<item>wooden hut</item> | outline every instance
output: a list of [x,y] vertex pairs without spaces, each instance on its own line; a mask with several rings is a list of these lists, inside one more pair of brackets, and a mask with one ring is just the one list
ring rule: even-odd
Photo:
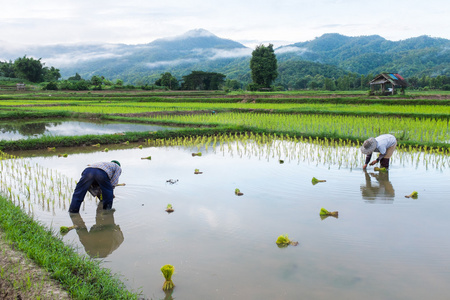
[[381,85],[381,95],[395,95],[395,88],[400,88],[403,94],[407,86],[407,82],[403,77],[396,73],[382,73],[377,75],[373,80],[369,82],[371,89],[371,94],[375,94],[375,87]]

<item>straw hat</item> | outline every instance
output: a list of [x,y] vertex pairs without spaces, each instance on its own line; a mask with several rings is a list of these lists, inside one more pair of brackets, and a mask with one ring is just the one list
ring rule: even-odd
[[364,141],[364,142],[360,149],[362,153],[367,155],[373,153],[377,146],[377,143],[375,138],[372,137],[368,139]]

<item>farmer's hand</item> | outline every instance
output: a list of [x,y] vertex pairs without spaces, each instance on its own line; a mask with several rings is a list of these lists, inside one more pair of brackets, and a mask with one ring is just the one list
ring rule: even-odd
[[376,164],[378,161],[376,160],[372,161],[370,164],[371,166]]
[[364,164],[363,166],[363,170],[365,170],[367,168],[367,164]]

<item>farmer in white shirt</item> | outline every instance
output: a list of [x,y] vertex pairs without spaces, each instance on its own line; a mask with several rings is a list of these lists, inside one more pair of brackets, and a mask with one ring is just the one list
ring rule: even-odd
[[364,141],[364,142],[360,149],[363,154],[366,154],[366,159],[364,164],[363,169],[366,169],[368,164],[371,159],[373,152],[378,152],[380,153],[376,160],[370,162],[370,165],[373,165],[379,162],[381,167],[389,168],[389,160],[393,153],[396,147],[397,143],[395,136],[388,134],[384,134],[374,138],[372,137]]

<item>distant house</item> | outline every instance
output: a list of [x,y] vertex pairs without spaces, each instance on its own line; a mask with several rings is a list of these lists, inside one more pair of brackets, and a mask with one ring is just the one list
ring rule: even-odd
[[25,84],[23,83],[17,83],[16,85],[16,89],[19,90],[25,90]]
[[407,82],[403,77],[396,73],[382,73],[377,75],[373,80],[369,82],[371,89],[371,94],[375,94],[379,86],[381,86],[381,90],[380,95],[394,95],[396,92],[396,88],[400,88],[403,94],[407,86]]

